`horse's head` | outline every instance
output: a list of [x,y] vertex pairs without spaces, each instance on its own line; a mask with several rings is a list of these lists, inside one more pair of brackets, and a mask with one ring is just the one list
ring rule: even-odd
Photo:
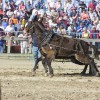
[[37,34],[41,32],[42,33],[44,33],[46,31],[44,26],[42,22],[37,20],[35,21],[30,21],[26,23],[24,31],[30,34],[34,34],[33,33]]
[[26,23],[25,26],[24,32],[26,32],[30,34],[34,33],[34,25],[32,21],[30,21]]

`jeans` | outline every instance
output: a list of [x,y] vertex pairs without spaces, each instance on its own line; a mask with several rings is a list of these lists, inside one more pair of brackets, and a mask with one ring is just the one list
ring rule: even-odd
[[38,47],[34,46],[32,48],[34,60],[34,66],[36,63],[37,59],[41,57],[41,54]]
[[2,46],[0,46],[0,53],[3,53],[4,49],[4,47]]

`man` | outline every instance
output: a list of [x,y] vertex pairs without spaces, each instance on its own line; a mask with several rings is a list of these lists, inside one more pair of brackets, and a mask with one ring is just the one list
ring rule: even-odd
[[[29,42],[30,43],[32,43],[32,49],[34,60],[34,66],[32,75],[34,76],[36,74],[34,73],[35,71],[38,67],[37,65],[38,63],[41,59],[41,54],[39,49],[38,40],[37,42],[37,37],[33,32],[33,34],[30,39]],[[38,14],[36,10],[33,10],[33,12],[31,16],[30,17],[29,21],[32,21],[36,19],[34,18],[36,18]]]
[[35,67],[33,69],[34,72],[38,67],[39,66],[36,66],[41,59],[41,55],[38,44],[36,35],[34,34],[30,39],[30,41],[28,42],[32,43],[32,49],[34,60],[34,65]]
[[[0,27],[0,53],[3,53],[4,52],[5,44],[6,43],[5,40],[3,40],[3,37],[6,35],[4,34],[4,29],[2,27]],[[0,25],[1,26],[1,25]]]
[[81,38],[82,36],[82,34],[84,26],[84,22],[83,23],[82,21],[76,29],[77,34],[76,34],[78,38]]

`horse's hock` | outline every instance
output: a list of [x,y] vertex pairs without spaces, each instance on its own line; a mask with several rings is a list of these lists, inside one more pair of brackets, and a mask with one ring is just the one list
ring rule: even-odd
[[90,63],[91,60],[89,56],[87,54],[87,56],[80,52],[79,52],[75,54],[75,58],[82,63],[86,64]]

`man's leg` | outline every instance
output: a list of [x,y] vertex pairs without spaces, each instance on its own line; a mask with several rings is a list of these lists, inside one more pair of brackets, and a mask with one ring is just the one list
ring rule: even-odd
[[0,46],[0,53],[3,53],[4,49],[3,46]]
[[33,51],[34,63],[33,61],[34,66],[33,70],[34,72],[37,68],[38,60],[38,47],[33,46]]

